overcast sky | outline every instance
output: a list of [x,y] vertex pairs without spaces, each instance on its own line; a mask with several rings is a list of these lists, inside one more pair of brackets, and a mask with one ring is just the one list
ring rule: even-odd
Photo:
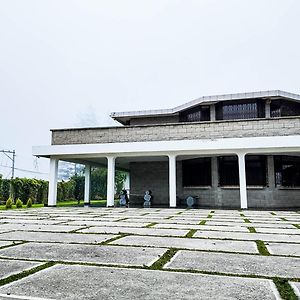
[[[108,114],[113,111],[149,109],[174,107],[204,95],[279,89],[300,94],[300,42],[299,38],[300,24],[300,0],[294,0],[139,0],[0,0],[0,101],[1,105],[0,126],[0,149],[15,149],[17,153],[16,168],[48,173],[48,161],[42,158],[35,162],[31,155],[31,146],[50,144],[50,128],[111,125]],[[0,153],[0,165],[9,166],[9,160]],[[9,176],[9,168],[0,166],[0,173]],[[17,172],[17,176],[37,176],[32,173]]]

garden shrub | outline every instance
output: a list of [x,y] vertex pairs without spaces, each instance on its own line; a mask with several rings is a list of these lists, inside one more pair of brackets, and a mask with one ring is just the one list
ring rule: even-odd
[[31,198],[29,198],[26,205],[28,207],[26,208],[31,208],[32,206],[32,202]]
[[7,201],[6,202],[5,208],[7,209],[11,209],[13,204],[13,202],[11,198],[9,197]]
[[21,199],[19,197],[16,202],[16,208],[22,208],[23,207],[23,203]]

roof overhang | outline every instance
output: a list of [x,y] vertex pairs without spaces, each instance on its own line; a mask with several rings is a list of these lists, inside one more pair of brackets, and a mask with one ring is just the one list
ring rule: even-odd
[[221,101],[229,101],[247,99],[267,98],[271,99],[280,97],[281,98],[285,98],[294,101],[300,101],[300,95],[279,90],[271,90],[269,91],[265,91],[242,93],[228,94],[208,96],[204,96],[191,101],[179,106],[169,109],[147,110],[135,111],[117,112],[113,112],[109,115],[117,121],[123,124],[125,124],[127,120],[134,118],[139,118],[171,116],[179,113],[184,110],[192,108],[198,105],[208,105],[220,102]]

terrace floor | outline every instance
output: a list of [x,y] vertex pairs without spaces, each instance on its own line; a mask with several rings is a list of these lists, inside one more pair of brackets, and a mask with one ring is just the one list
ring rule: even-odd
[[254,211],[189,209],[82,208],[44,208],[0,211],[0,299],[186,299],[297,299],[300,295],[300,213],[291,211]]

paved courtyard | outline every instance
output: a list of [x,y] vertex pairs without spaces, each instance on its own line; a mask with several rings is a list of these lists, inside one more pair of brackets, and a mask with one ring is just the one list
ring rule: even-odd
[[210,210],[200,209],[194,210],[176,209],[74,208],[44,208],[22,210],[0,211],[0,299],[243,299],[295,299],[295,295],[300,296],[300,213],[295,211]]

